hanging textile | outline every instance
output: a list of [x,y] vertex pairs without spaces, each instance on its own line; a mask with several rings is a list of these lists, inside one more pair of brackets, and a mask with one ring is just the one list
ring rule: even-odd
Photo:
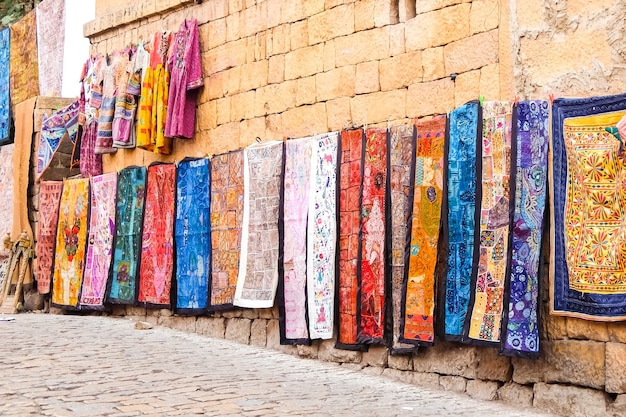
[[399,341],[422,346],[428,346],[434,343],[435,276],[437,263],[438,245],[444,192],[444,150],[446,130],[446,116],[438,116],[431,119],[421,120],[415,124],[416,142],[412,189],[412,215],[410,223],[410,239],[408,268],[405,272],[402,297],[400,333]]
[[[175,240],[176,260],[176,312],[192,314],[206,312],[208,301],[208,278],[211,271],[211,224],[210,220],[211,198],[211,184],[210,163],[208,159],[186,159],[178,164],[177,171]],[[222,244],[227,242],[221,239],[217,244]]]
[[234,306],[253,308],[272,308],[278,281],[278,215],[280,200],[280,188],[283,154],[282,142],[277,141],[252,144],[244,150],[244,207],[242,232],[241,255],[237,285],[234,300]]
[[334,132],[316,136],[312,144],[310,176],[309,209],[307,224],[307,286],[309,329],[311,339],[332,339],[335,311],[335,271],[336,267],[335,256],[337,248],[337,204],[336,195],[337,183],[336,176],[337,166],[338,132]]
[[141,234],[144,211],[146,186],[146,167],[129,167],[119,171],[116,204],[116,226],[114,243],[111,284],[106,301],[117,304],[134,304],[137,299],[137,271],[140,263],[141,247]]
[[552,162],[551,171],[553,182],[550,212],[553,218],[550,291],[551,297],[551,313],[600,321],[626,320],[626,244],[622,236],[625,209],[621,191],[625,170],[620,140],[606,129],[612,130],[626,113],[626,95],[583,99],[559,99],[554,101],[552,115]]
[[539,325],[538,321],[539,269],[546,197],[548,160],[549,122],[548,101],[521,101],[517,107],[517,139],[517,163],[514,218],[512,225],[512,243],[510,249],[510,266],[508,276],[508,303],[505,295],[504,306],[508,306],[508,314],[503,315],[503,335],[501,339],[501,351],[504,355],[536,358],[539,353]]
[[39,95],[39,87],[38,74],[39,76],[37,53],[37,33],[36,29],[37,25],[36,10],[32,10],[17,22],[10,26],[11,33],[10,52],[10,84],[11,104],[14,106],[30,98],[33,98]]
[[391,223],[391,291],[390,295],[392,319],[391,350],[392,354],[409,353],[415,350],[415,346],[400,342],[401,331],[403,281],[408,267],[408,249],[412,211],[413,189],[412,171],[415,152],[414,126],[398,126],[390,129],[390,138],[388,150],[389,154],[389,175]]
[[444,239],[446,239],[448,256],[445,286],[445,299],[442,306],[445,337],[450,340],[458,340],[462,338],[464,324],[469,307],[471,284],[477,270],[473,266],[478,264],[478,255],[479,233],[476,233],[476,228],[480,223],[481,183],[476,180],[476,173],[481,172],[480,161],[480,153],[481,145],[478,136],[482,131],[482,112],[478,101],[472,101],[452,111],[450,115],[449,141],[447,152],[448,181],[447,190],[447,221],[444,225]]
[[37,243],[35,249],[35,253],[37,261],[36,266],[36,271],[37,289],[40,294],[48,294],[50,291],[50,281],[53,273],[54,255],[54,248],[57,232],[57,227],[59,211],[59,205],[64,182],[58,181],[42,181],[39,187],[39,218],[37,224]]
[[282,188],[281,217],[279,223],[280,243],[279,270],[278,302],[281,344],[306,344],[310,343],[308,328],[306,287],[307,279],[307,220],[309,208],[310,179],[312,146],[315,140],[311,137],[285,141],[284,151],[284,171]]
[[152,306],[167,307],[171,305],[170,295],[173,269],[173,253],[175,205],[176,169],[174,164],[157,164],[150,165],[147,172],[147,182],[146,203],[143,227],[141,261],[139,275],[139,302]]
[[132,57],[128,66],[128,81],[117,87],[121,90],[116,96],[115,111],[112,127],[113,133],[113,146],[117,148],[133,149],[136,145],[136,136],[135,117],[138,105],[138,101],[141,90],[141,85],[145,66],[149,60],[149,54],[145,49],[142,43],[131,51]]
[[37,39],[39,90],[39,95],[50,97],[62,97],[63,71],[63,62],[65,42],[65,0],[46,0],[39,3],[36,8],[36,20],[37,25],[36,29]]
[[171,77],[165,129],[165,136],[170,137],[192,138],[195,131],[195,119],[198,90],[204,83],[202,72],[198,26],[196,19],[185,19],[174,37],[173,52],[169,58],[169,66],[171,73]]
[[[479,231],[479,260],[476,278],[471,285],[471,296],[465,332],[469,341],[489,346],[500,341],[501,323],[510,244],[509,237],[509,226],[512,221],[515,197],[515,187],[511,188],[511,151],[517,149],[512,133],[512,118],[513,112],[510,102],[489,101],[483,104],[482,133],[482,174],[481,213]],[[514,154],[513,161],[517,161]]]
[[212,250],[211,255],[212,259],[209,310],[213,311],[232,308],[236,288],[239,265],[243,216],[243,197],[244,193],[243,174],[243,150],[236,151],[214,156],[211,160],[211,226]]
[[344,131],[341,134],[341,159],[339,169],[339,228],[338,232],[339,238],[338,268],[339,278],[337,295],[339,312],[338,336],[336,346],[341,349],[358,350],[366,350],[366,345],[357,344],[358,286],[357,274],[358,266],[358,257],[361,249],[359,237],[360,219],[363,150],[364,146],[363,130]]
[[0,145],[4,145],[12,142],[12,138],[10,136],[11,114],[10,87],[11,80],[10,79],[10,38],[11,28],[6,28],[0,31]]
[[387,131],[383,129],[367,129],[366,134],[366,141],[363,159],[363,176],[361,218],[361,249],[359,261],[359,276],[360,310],[358,324],[357,340],[362,343],[385,343],[384,336],[386,305],[386,258],[387,254],[386,245],[386,204],[387,174]]
[[88,239],[86,253],[85,268],[80,299],[81,308],[96,309],[103,309],[112,257],[113,239],[115,232],[115,214],[116,204],[114,199],[117,189],[117,173],[113,172],[91,178],[91,192]]
[[98,84],[97,73],[102,64],[102,56],[91,56],[84,64],[81,79],[81,89],[79,99],[79,113],[82,113],[83,125],[83,132],[79,147],[80,157],[80,169],[81,175],[85,178],[92,176],[97,176],[103,174],[102,159],[102,155],[95,154],[98,127],[97,120],[97,109],[94,105],[98,105],[101,98],[101,90]]
[[87,239],[89,198],[89,179],[72,179],[64,181],[59,209],[58,224],[56,237],[55,262],[53,277],[53,290],[51,302],[57,307],[66,308],[79,308],[79,295],[83,274]]
[[50,165],[56,153],[64,141],[68,140],[71,144],[72,148],[75,148],[79,134],[79,117],[80,102],[77,100],[64,108],[54,112],[50,117],[44,116],[39,137],[39,143],[37,157],[37,179],[40,179]]

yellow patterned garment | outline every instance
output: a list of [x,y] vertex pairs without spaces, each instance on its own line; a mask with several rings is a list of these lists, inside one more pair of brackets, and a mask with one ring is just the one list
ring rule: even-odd
[[143,79],[138,111],[137,134],[137,141],[136,146],[150,151],[154,150],[152,139],[152,122],[154,83],[154,72],[151,67],[147,67],[145,71],[144,79]]
[[165,127],[167,114],[168,98],[170,79],[170,73],[163,65],[159,64],[156,69],[154,81],[155,89],[153,96],[152,117],[152,139],[154,146],[154,153],[171,154],[172,145],[172,139],[165,136]]
[[626,186],[626,158],[620,151],[620,141],[605,129],[615,126],[626,113],[623,111],[592,116],[566,119],[564,123],[564,139],[567,152],[568,173],[566,198],[564,212],[566,257],[569,275],[569,287],[580,292],[604,294],[626,293]]
[[89,178],[73,179],[64,181],[59,210],[54,267],[52,303],[60,307],[78,307],[79,295],[83,274],[88,224]]

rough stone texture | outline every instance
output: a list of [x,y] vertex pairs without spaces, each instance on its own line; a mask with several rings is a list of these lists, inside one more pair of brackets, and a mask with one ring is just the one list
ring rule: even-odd
[[354,4],[349,4],[340,6],[315,15],[310,18],[309,22],[309,26],[316,29],[309,31],[309,44],[312,45],[335,38],[339,36],[348,35],[354,32],[354,23],[355,19],[354,8]]
[[377,367],[373,367],[369,366],[371,367],[364,367],[361,372],[366,375],[376,376],[380,376],[382,375],[384,370],[381,368]]
[[441,375],[439,378],[439,383],[442,388],[447,391],[461,392],[465,392],[467,381],[465,378],[458,376],[447,376]]
[[29,291],[24,293],[24,301],[23,306],[26,311],[30,311],[43,310],[44,306],[44,296],[40,294],[36,291]]
[[360,63],[356,65],[355,90],[355,94],[361,94],[380,91],[380,84],[379,61],[370,61],[368,62]]
[[334,347],[336,341],[330,340],[324,340],[319,344],[318,358],[323,361],[329,362],[348,363],[361,363],[362,357],[362,352],[354,351],[341,350]]
[[389,368],[385,368],[382,373],[383,376],[399,382],[410,383],[412,382],[413,376],[411,372],[403,371]]
[[346,97],[326,102],[326,110],[328,118],[328,127],[330,131],[346,129],[352,126],[352,120],[350,104],[350,99]]
[[476,379],[500,381],[505,382],[511,379],[513,369],[511,362],[511,358],[495,354],[494,348],[477,348],[476,352],[477,356]]
[[469,380],[467,381],[466,390],[467,394],[473,398],[492,401],[496,399],[499,386],[498,382],[491,381]]
[[615,400],[607,405],[607,415],[611,417],[621,417],[626,415],[626,395],[622,394],[617,396]]
[[444,79],[416,84],[409,86],[407,96],[407,117],[420,117],[428,115],[441,114],[446,113],[454,109],[455,103],[454,83],[448,77]]
[[458,75],[455,80],[455,104],[457,107],[471,100],[476,100],[480,95],[480,84],[481,70],[473,70]]
[[255,319],[251,325],[250,344],[254,346],[265,347],[267,343],[267,320],[261,319]]
[[407,22],[405,27],[406,47],[408,51],[414,51],[447,44],[469,36],[470,32],[470,4],[462,4],[427,13],[421,14],[412,19]]
[[500,79],[500,66],[497,64],[492,64],[481,68],[480,73],[480,94],[487,100],[496,100],[501,98]]
[[423,349],[413,357],[413,367],[414,371],[419,372],[437,373],[443,375],[462,376],[468,378],[476,378],[476,369],[479,363],[477,352],[477,348],[448,342],[441,342],[436,344],[433,348]]
[[349,97],[355,94],[355,66],[345,66],[330,71],[317,74],[315,84],[316,88],[317,100],[324,101],[334,99],[341,97]]
[[249,344],[251,332],[251,319],[243,319],[233,318],[226,320],[226,327],[225,338],[229,340],[235,341],[239,343],[245,344]]
[[427,388],[434,389],[438,389],[441,387],[439,374],[433,373],[428,373],[412,372],[412,378],[411,383],[414,385]]
[[513,382],[509,382],[501,386],[498,390],[498,399],[511,404],[515,404],[524,407],[531,407],[533,404],[533,388],[529,386],[520,385]]
[[389,55],[389,27],[382,27],[365,31],[355,33],[348,36],[340,37],[335,39],[336,66],[340,66],[356,64],[362,62],[387,58]]
[[567,386],[552,384],[538,383],[534,385],[534,398],[533,405],[538,408],[554,413],[575,417],[599,417],[606,416],[607,411],[605,395],[599,391],[572,386]]
[[388,364],[388,358],[389,356],[387,348],[382,346],[370,346],[367,352],[363,352],[362,357],[362,363],[366,366],[371,366],[383,368],[386,368]]
[[225,318],[207,317],[198,317],[196,325],[196,329],[197,333],[213,338],[218,338],[223,339],[225,336]]
[[316,74],[323,71],[324,59],[323,61],[324,51],[324,44],[319,44],[317,45],[295,50],[286,54],[285,57],[285,79],[292,79]]
[[471,5],[470,20],[470,33],[473,34],[488,31],[497,28],[499,24],[499,2],[496,0],[474,0]]
[[279,321],[275,319],[267,321],[267,348],[274,350],[276,350],[293,355],[297,355],[298,351],[296,346],[288,345],[280,345],[280,332]]
[[423,75],[423,81],[426,82],[442,78],[446,75],[445,71],[444,54],[444,48],[442,47],[425,49],[422,53]]
[[607,323],[597,322],[573,318],[567,318],[566,324],[568,337],[571,339],[592,340],[604,342],[609,341],[609,334],[607,326]]
[[313,359],[317,359],[318,357],[319,346],[319,342],[313,342],[310,346],[302,345],[298,345],[297,348],[298,356],[305,358]]
[[621,394],[626,393],[626,361],[623,359],[626,358],[626,345],[621,343],[610,343],[606,343],[606,385],[605,390],[610,393],[617,393]]
[[407,87],[411,85],[422,81],[423,74],[422,55],[420,51],[402,54],[385,60],[380,61],[380,87],[382,91],[392,90]]
[[456,73],[460,73],[474,69],[480,68],[486,65],[497,63],[498,53],[498,29],[474,35],[446,45],[444,48],[445,66],[447,74]]
[[189,333],[196,333],[196,317],[173,317],[159,317],[158,321],[158,325]]
[[379,92],[361,95],[355,97],[351,99],[351,111],[353,122],[357,125],[363,126],[367,124],[366,119],[373,123],[402,119],[406,117],[406,112],[407,90],[395,90],[387,92]]
[[542,355],[539,360],[513,359],[513,381],[522,384],[538,382],[556,382],[569,383],[599,389],[603,389],[605,382],[605,344],[597,342],[572,340],[561,340],[550,342],[544,342]]
[[412,357],[409,355],[389,355],[388,360],[388,364],[389,368],[406,371],[409,370],[413,370]]

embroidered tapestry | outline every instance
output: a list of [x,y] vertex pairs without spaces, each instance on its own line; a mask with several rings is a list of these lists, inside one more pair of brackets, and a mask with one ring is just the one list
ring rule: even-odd
[[472,101],[452,111],[450,115],[449,144],[447,153],[448,179],[448,186],[447,198],[448,210],[444,233],[448,244],[448,255],[445,288],[444,315],[445,337],[451,340],[461,340],[470,299],[470,287],[475,270],[472,266],[478,263],[478,234],[475,229],[480,224],[480,193],[481,183],[476,180],[476,174],[481,168],[476,166],[480,160],[478,133],[482,131],[481,120],[481,110],[478,101]]
[[[208,278],[211,271],[211,261],[210,186],[210,164],[208,159],[186,159],[178,164],[177,171],[175,240],[176,262],[176,311],[191,314],[205,312],[208,302]],[[225,240],[218,243],[226,243]]]
[[546,197],[549,135],[549,113],[547,101],[522,101],[517,104],[517,121],[516,125],[517,149],[516,155],[517,159],[514,218],[511,231],[512,237],[508,291],[509,297],[504,304],[508,313],[503,315],[503,334],[501,340],[501,352],[505,355],[514,356],[537,357],[539,352],[538,298],[539,294],[539,268]]
[[10,136],[11,112],[10,89],[10,37],[11,29],[8,27],[0,31],[0,145],[3,145],[12,142],[12,138]]
[[140,261],[141,249],[141,234],[144,211],[146,184],[146,167],[129,167],[121,170],[118,175],[118,180],[116,206],[116,223],[110,290],[106,301],[117,304],[134,304],[137,299],[137,272]]
[[37,37],[36,26],[37,28],[36,10],[32,10],[17,22],[10,26],[11,33],[10,52],[10,90],[12,106],[39,95]]
[[482,178],[481,213],[479,231],[480,235],[478,272],[476,278],[472,283],[467,337],[482,344],[496,343],[500,341],[500,335],[507,267],[509,258],[509,226],[512,221],[513,208],[510,201],[515,198],[511,191],[511,149],[517,149],[512,137],[512,108],[510,102],[490,101],[483,104],[482,147]]
[[242,233],[241,256],[234,305],[242,307],[257,308],[272,308],[278,281],[278,216],[280,200],[280,189],[283,154],[283,145],[279,140],[251,145],[244,150],[244,207]]
[[391,219],[391,292],[390,296],[392,317],[391,353],[403,353],[415,351],[415,346],[400,342],[402,307],[402,293],[404,277],[407,271],[408,261],[407,253],[413,194],[411,187],[413,182],[411,173],[415,152],[414,126],[398,126],[390,129],[389,156],[390,203]]
[[63,69],[63,63],[66,31],[65,33],[65,0],[46,0],[39,3],[36,8],[36,20],[37,25],[36,30],[37,38],[39,89],[39,95],[49,97],[62,97]]
[[338,270],[339,276],[338,289],[338,332],[337,347],[342,349],[361,350],[365,348],[357,343],[358,285],[357,275],[359,254],[361,249],[359,237],[362,175],[362,160],[364,144],[362,129],[354,130],[341,132],[341,159],[339,169],[339,236]]
[[363,175],[361,217],[361,249],[359,263],[359,285],[360,303],[357,340],[362,343],[384,343],[386,287],[385,277],[386,243],[386,206],[385,201],[387,185],[387,131],[383,129],[367,129],[365,149],[363,157]]
[[102,309],[104,302],[112,257],[113,241],[115,230],[115,213],[116,205],[114,197],[117,190],[117,173],[113,172],[91,178],[91,188],[90,211],[88,239],[86,254],[85,269],[81,293],[80,303],[82,308]]
[[431,119],[417,121],[415,126],[416,134],[416,142],[413,183],[412,215],[410,225],[410,238],[408,271],[405,272],[402,299],[402,315],[400,335],[400,341],[417,345],[432,345],[434,341],[434,315],[436,282],[435,277],[444,190],[444,151],[446,128],[446,116],[438,116]]
[[212,250],[211,255],[212,259],[209,310],[220,310],[232,308],[237,281],[239,266],[243,213],[243,198],[244,194],[243,173],[243,149],[232,152],[214,156],[211,160],[211,228]]
[[147,173],[147,185],[144,220],[143,225],[141,259],[139,275],[139,294],[138,301],[152,306],[170,307],[170,293],[173,271],[174,227],[175,205],[176,169],[175,164],[156,164],[149,167]]
[[89,194],[89,179],[73,179],[64,181],[59,210],[56,239],[55,260],[53,278],[53,290],[51,303],[62,308],[79,308],[79,294],[83,275],[85,255],[85,249],[87,241],[87,230]]
[[309,340],[307,309],[307,221],[309,210],[311,158],[313,144],[317,142],[315,138],[310,137],[285,141],[282,211],[282,224],[283,230],[281,234],[282,263],[278,294],[282,344],[307,344]]
[[56,111],[49,117],[44,116],[39,137],[39,144],[37,152],[37,179],[41,178],[51,163],[63,140],[69,140],[74,146],[77,142],[79,133],[79,125],[78,121],[80,104],[78,100],[63,108]]
[[625,171],[620,141],[606,128],[614,128],[626,112],[626,95],[584,99],[558,99],[553,102],[553,135],[552,158],[553,193],[551,213],[553,217],[551,280],[551,313],[602,321],[626,320],[626,254],[625,243],[620,233],[624,219],[625,208],[621,188]]
[[335,257],[337,244],[336,235],[337,222],[336,191],[336,176],[337,162],[338,132],[315,136],[312,146],[310,177],[309,206],[309,211],[307,223],[307,285],[309,330],[311,339],[332,339],[333,331],[335,311]]
[[60,200],[63,187],[63,182],[59,181],[42,181],[39,187],[39,219],[37,223],[37,242],[35,250],[37,260],[35,273],[37,282],[37,286],[39,294],[48,294],[50,291],[50,281],[53,273],[54,253],[54,247],[57,234],[57,228]]

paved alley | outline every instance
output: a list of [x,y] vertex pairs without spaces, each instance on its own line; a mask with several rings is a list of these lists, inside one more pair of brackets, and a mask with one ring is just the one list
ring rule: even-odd
[[548,415],[526,410],[515,410],[502,403],[478,401],[452,392],[432,391],[343,368],[339,365],[297,358],[282,353],[157,327],[147,330],[135,330],[133,321],[106,317],[18,314],[11,322],[0,321],[0,416],[165,416],[169,415],[252,416],[389,416],[539,417]]

